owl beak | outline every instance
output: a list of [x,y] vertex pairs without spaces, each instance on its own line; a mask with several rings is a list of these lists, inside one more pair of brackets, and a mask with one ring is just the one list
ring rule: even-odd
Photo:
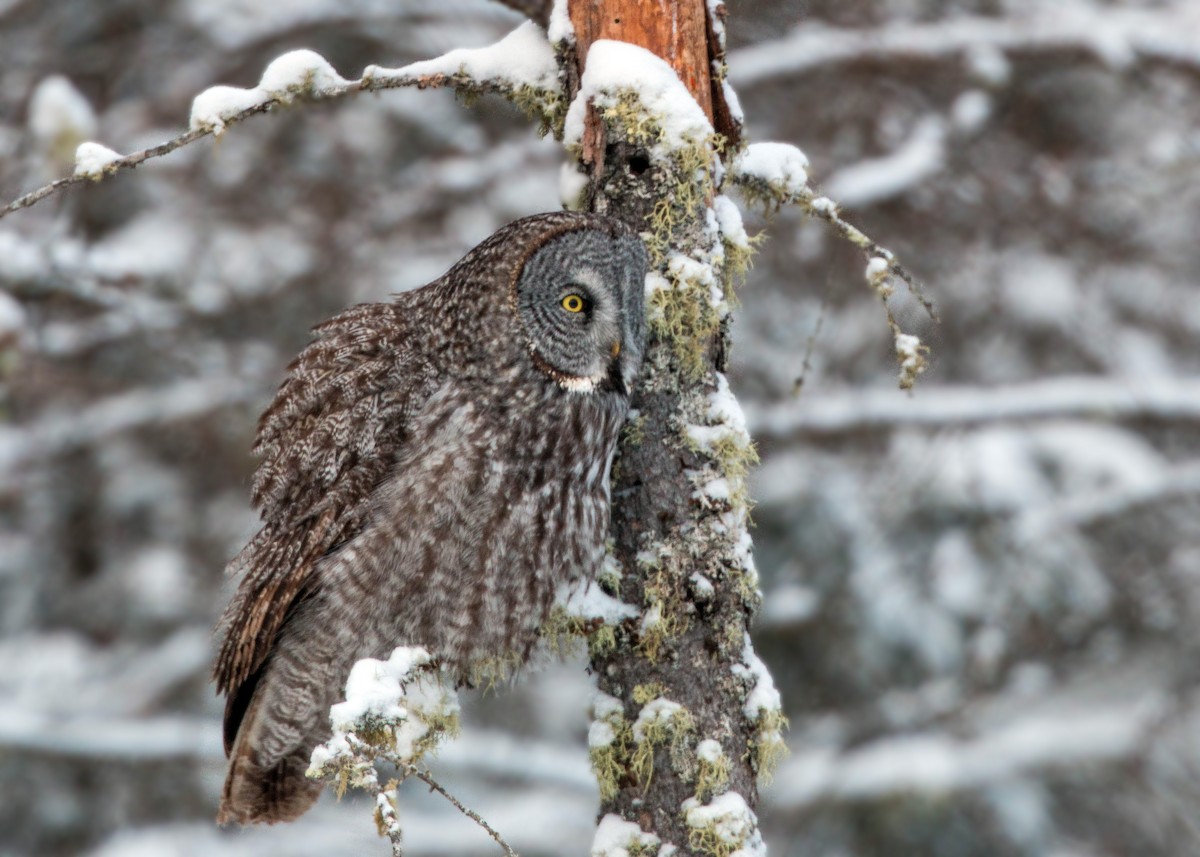
[[622,346],[620,340],[613,342],[610,348],[610,354],[613,359],[615,359],[620,355]]

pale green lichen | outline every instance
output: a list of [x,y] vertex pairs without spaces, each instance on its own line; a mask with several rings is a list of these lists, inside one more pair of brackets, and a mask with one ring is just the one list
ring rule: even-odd
[[688,830],[689,844],[694,851],[714,857],[730,857],[735,853],[744,854],[764,852],[762,840],[757,828],[757,820],[743,797],[735,792],[726,792],[705,803],[694,797],[684,801],[682,809]]
[[699,743],[697,750],[696,798],[701,801],[707,801],[727,787],[730,775],[730,761],[717,742],[709,739]]
[[481,688],[485,693],[493,691],[497,685],[504,684],[510,681],[517,669],[524,663],[524,659],[514,652],[506,652],[475,660],[471,663],[467,672],[467,684],[473,687]]
[[598,694],[594,714],[595,718],[588,733],[589,757],[598,785],[602,801],[611,800],[619,792],[621,780],[628,774],[628,761],[633,741],[632,728],[624,716],[624,708],[617,699],[603,694]]
[[640,446],[645,441],[645,430],[647,422],[647,418],[643,415],[638,414],[626,420],[621,429],[621,446],[632,447]]
[[643,589],[643,600],[646,607],[641,623],[638,649],[650,662],[657,662],[669,640],[676,638],[687,630],[689,621],[685,608],[685,599],[682,585],[677,574],[660,557],[653,566],[648,568]]
[[694,721],[691,714],[681,706],[669,700],[659,698],[651,700],[644,705],[632,728],[634,747],[629,763],[631,770],[644,790],[648,789],[653,779],[657,749],[666,747],[673,769],[689,780],[694,772],[694,760],[688,750],[694,734]]
[[786,717],[779,709],[763,710],[758,718],[756,736],[750,741],[750,749],[752,753],[752,760],[760,786],[770,785],[779,764],[790,754],[782,735],[789,723]]
[[675,284],[671,287],[658,289],[650,295],[647,316],[651,329],[668,344],[681,372],[691,380],[700,380],[707,374],[710,343],[720,330],[720,317],[711,304],[707,288],[684,281]]
[[640,705],[644,705],[661,696],[666,691],[661,683],[655,682],[651,683],[636,685],[633,690],[631,695],[634,702]]
[[570,614],[562,604],[555,604],[539,630],[539,636],[554,655],[563,656],[579,651],[583,640],[589,634],[588,623],[583,617]]

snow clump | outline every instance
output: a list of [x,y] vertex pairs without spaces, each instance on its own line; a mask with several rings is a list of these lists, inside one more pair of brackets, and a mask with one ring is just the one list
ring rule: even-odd
[[651,159],[660,159],[672,152],[704,141],[713,134],[712,124],[670,66],[653,53],[635,45],[611,40],[598,40],[590,47],[578,94],[568,110],[564,132],[564,142],[568,147],[581,145],[584,130],[587,106],[589,102],[602,112],[622,106],[622,99],[636,99],[638,112],[643,115],[648,129],[653,128],[654,145],[650,149]]
[[393,69],[370,65],[363,71],[363,81],[403,80],[428,76],[464,77],[475,83],[489,83],[513,90],[529,87],[537,90],[560,91],[558,66],[553,49],[541,29],[533,22],[526,22],[497,43],[482,48],[456,49],[436,58]]
[[442,684],[432,665],[432,658],[428,651],[419,647],[397,647],[387,661],[364,659],[354,665],[346,684],[346,700],[331,707],[331,722],[334,734],[330,740],[314,749],[308,776],[324,776],[331,767],[356,762],[355,753],[366,742],[363,733],[377,733],[382,729],[390,733],[386,743],[395,747],[388,752],[388,758],[400,764],[411,764],[430,748],[430,739],[437,740],[438,733],[448,731],[446,724],[455,722],[460,710],[456,694]]
[[710,853],[727,854],[731,857],[765,857],[767,851],[757,827],[757,819],[741,795],[735,792],[728,792],[715,798],[707,804],[702,804],[693,797],[683,802],[683,808],[687,825],[691,829],[690,840],[694,848]]
[[93,142],[83,142],[76,148],[74,176],[85,176],[99,181],[107,173],[112,171],[111,165],[122,158],[120,154],[100,144]]
[[660,844],[659,838],[653,834],[642,831],[637,824],[625,820],[614,814],[606,814],[597,827],[590,852],[590,857],[629,857],[634,853],[646,853]]
[[750,145],[735,158],[732,171],[737,182],[753,187],[767,187],[773,196],[780,199],[790,199],[803,195],[807,189],[809,160],[800,149],[790,144],[765,142]]
[[228,122],[246,111],[266,105],[272,102],[289,103],[299,94],[319,96],[335,91],[352,83],[338,75],[330,63],[314,51],[302,49],[285,54],[272,61],[266,68],[258,86],[248,89],[226,86],[215,86],[203,91],[193,99],[189,124],[190,130],[210,130],[217,135],[223,133]]

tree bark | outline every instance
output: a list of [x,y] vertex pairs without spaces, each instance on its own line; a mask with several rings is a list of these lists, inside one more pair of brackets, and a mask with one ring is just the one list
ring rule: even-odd
[[705,0],[573,0],[569,7],[579,58],[585,58],[592,43],[600,39],[608,39],[635,44],[648,50],[667,61],[711,120],[713,116]]
[[[658,620],[618,634],[615,648],[592,646],[592,664],[601,691],[620,704],[596,716],[614,730],[615,740],[591,754],[601,786],[600,816],[615,814],[677,848],[677,854],[724,854],[688,818],[685,801],[703,804],[726,791],[737,792],[751,808],[757,801],[759,725],[745,714],[748,687],[745,672],[747,629],[757,601],[757,585],[737,532],[745,522],[744,499],[724,503],[698,498],[696,474],[724,474],[733,482],[742,479],[730,464],[687,442],[687,425],[703,420],[724,365],[728,344],[727,319],[708,318],[711,291],[674,279],[673,296],[710,322],[672,327],[650,317],[651,338],[644,371],[634,402],[637,429],[623,438],[613,476],[613,551],[624,572],[616,594]],[[587,201],[592,209],[624,220],[643,233],[663,230],[652,214],[663,206],[683,207],[651,264],[671,281],[670,256],[707,260],[712,237],[704,224],[715,193],[711,160],[718,157],[718,136],[705,142],[708,166],[698,171],[661,156],[649,157],[645,140],[634,140],[590,108],[580,156],[591,177]],[[725,142],[737,136],[719,84],[710,73],[722,60],[704,0],[572,0],[570,6],[580,77],[592,43],[603,38],[632,42],[668,61],[711,121],[714,114],[714,94],[726,127]],[[676,718],[658,731],[634,728],[640,717],[645,724],[656,700],[680,705]],[[723,757],[716,770],[696,752],[702,740],[718,741]],[[731,273],[716,265],[717,276],[727,280]]]

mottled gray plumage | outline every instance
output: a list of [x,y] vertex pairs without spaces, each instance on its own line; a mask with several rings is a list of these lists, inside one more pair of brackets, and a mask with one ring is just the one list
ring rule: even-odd
[[559,583],[597,572],[608,525],[608,469],[644,348],[643,294],[646,252],[634,233],[613,220],[565,211],[515,221],[484,241],[440,279],[386,303],[357,306],[319,326],[260,421],[253,498],[262,511],[263,527],[230,566],[244,577],[218,627],[222,640],[214,677],[226,695],[225,744],[231,760],[218,821],[272,822],[296,818],[313,803],[321,787],[304,777],[312,748],[329,736],[328,708],[341,697],[350,667],[362,657],[385,657],[397,644],[423,645],[461,676],[475,660],[511,654],[527,657]]

